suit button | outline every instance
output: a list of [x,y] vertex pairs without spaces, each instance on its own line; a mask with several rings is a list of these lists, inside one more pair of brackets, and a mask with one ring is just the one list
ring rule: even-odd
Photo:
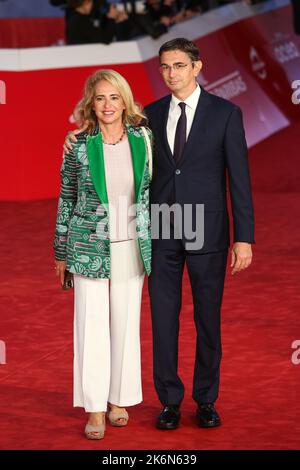
[[176,175],[180,175],[181,173],[180,169],[176,169],[175,173]]

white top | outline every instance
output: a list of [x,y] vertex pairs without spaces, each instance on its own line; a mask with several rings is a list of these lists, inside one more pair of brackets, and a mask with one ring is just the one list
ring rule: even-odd
[[[173,154],[174,152],[174,145],[177,122],[181,114],[181,109],[178,105],[181,101],[173,95],[172,96],[170,104],[168,119],[167,124],[167,135],[169,146]],[[186,140],[190,132],[196,109],[200,95],[201,91],[200,87],[197,83],[197,86],[193,93],[183,102],[187,105],[185,109],[187,120],[187,131]]]
[[128,139],[126,138],[116,145],[111,145],[103,143],[103,148],[105,168],[106,183],[109,206],[109,215],[110,237],[110,241],[121,241],[135,238],[135,218],[136,214],[135,207],[135,190],[131,151]]

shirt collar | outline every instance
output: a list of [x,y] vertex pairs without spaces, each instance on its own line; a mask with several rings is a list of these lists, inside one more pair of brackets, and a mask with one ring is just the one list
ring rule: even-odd
[[[201,89],[198,83],[197,84],[196,89],[188,97],[184,102],[187,106],[194,110],[196,110],[201,91]],[[174,110],[182,100],[180,100],[173,95],[172,96],[171,103],[170,105],[172,110]]]

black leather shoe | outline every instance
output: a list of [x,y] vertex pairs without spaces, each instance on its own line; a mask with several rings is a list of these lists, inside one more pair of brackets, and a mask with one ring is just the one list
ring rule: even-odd
[[196,415],[199,427],[206,428],[214,427],[222,425],[221,424],[221,420],[214,406],[214,403],[200,403],[198,406],[197,414]]
[[181,414],[178,405],[168,405],[164,407],[164,408],[161,412],[157,420],[156,427],[159,429],[170,430],[175,429],[179,426],[180,418]]

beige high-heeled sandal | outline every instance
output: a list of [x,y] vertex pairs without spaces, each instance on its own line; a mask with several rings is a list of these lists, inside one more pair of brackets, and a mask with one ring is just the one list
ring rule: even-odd
[[[110,424],[114,426],[121,427],[125,426],[128,424],[129,416],[126,410],[121,412],[111,411],[108,414],[108,418],[110,422]],[[120,422],[120,420],[124,420],[124,422]]]
[[103,439],[104,438],[105,430],[105,422],[99,425],[92,425],[88,423],[86,424],[85,429],[85,434],[88,439],[97,440]]

